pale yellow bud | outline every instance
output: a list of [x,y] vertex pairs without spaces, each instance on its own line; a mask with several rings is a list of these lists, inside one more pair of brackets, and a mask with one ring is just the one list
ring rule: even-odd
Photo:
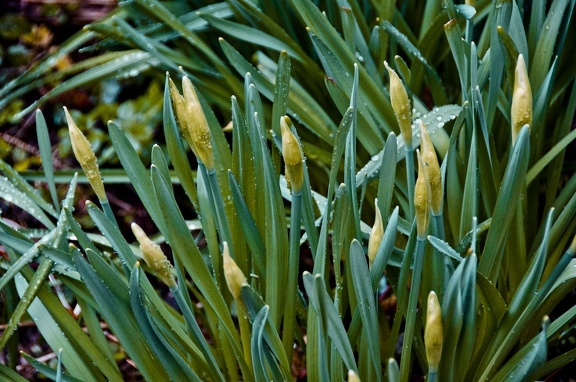
[[394,70],[390,67],[386,61],[384,63],[390,77],[390,98],[391,104],[396,116],[404,141],[407,146],[411,146],[412,142],[411,111],[411,104],[406,90],[400,78]]
[[431,207],[434,214],[439,215],[442,207],[443,193],[442,181],[439,163],[433,144],[427,129],[421,120],[419,120],[421,140],[422,158],[428,178],[431,194],[430,196],[431,200]]
[[419,150],[417,150],[418,164],[418,177],[415,184],[414,201],[418,238],[425,238],[427,234],[429,221],[430,199],[430,195],[428,178],[425,169]]
[[74,122],[66,107],[63,108],[66,116],[72,148],[76,158],[84,172],[96,195],[100,201],[105,201],[107,199],[104,187],[96,157],[91,147],[90,143]]
[[288,116],[283,116],[280,120],[282,135],[282,153],[285,164],[285,172],[287,181],[292,192],[298,192],[302,189],[303,181],[303,156],[301,148],[297,138],[292,132],[290,128],[291,122]]
[[242,286],[247,285],[247,281],[242,271],[238,266],[235,261],[231,258],[227,242],[223,242],[223,262],[224,274],[225,278],[228,288],[232,295],[236,300],[241,298],[241,290]]
[[202,162],[208,169],[214,169],[214,158],[211,139],[211,135],[205,115],[197,95],[189,78],[185,75],[182,80],[183,95],[185,107],[186,124],[181,122],[180,126],[183,131],[184,137],[189,139],[189,143],[198,160]]
[[515,70],[515,76],[511,110],[512,141],[514,143],[521,128],[526,124],[531,126],[532,122],[532,93],[527,70],[523,55],[519,55],[518,58]]
[[358,375],[352,370],[348,370],[348,382],[361,382],[361,381]]
[[441,307],[435,292],[431,291],[428,297],[426,322],[424,339],[425,343],[425,349],[430,371],[435,373],[438,369],[442,354],[443,340],[443,328]]
[[376,200],[375,204],[376,208],[375,221],[370,234],[368,246],[368,255],[370,264],[372,264],[376,256],[378,249],[380,246],[384,232],[384,228],[380,211]]
[[[185,104],[183,96],[180,93],[171,78],[169,78],[169,86],[170,96],[172,100],[173,107],[180,130],[183,136],[189,145],[193,147],[194,143],[189,134],[189,130],[187,127],[187,113]],[[195,146],[193,150],[195,153]]]
[[172,266],[158,244],[154,243],[136,223],[132,223],[131,226],[132,231],[140,245],[141,252],[146,263],[152,270],[154,270],[161,281],[171,288],[176,286],[175,278],[172,272]]

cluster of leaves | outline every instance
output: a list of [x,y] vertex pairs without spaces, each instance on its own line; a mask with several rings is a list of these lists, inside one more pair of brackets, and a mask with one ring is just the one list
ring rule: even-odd
[[[548,345],[564,341],[576,323],[576,308],[563,309],[551,324],[546,317],[575,286],[576,177],[565,154],[576,133],[570,130],[576,107],[575,68],[572,64],[574,1],[554,0],[547,9],[543,1],[529,9],[513,2],[478,1],[475,7],[431,0],[421,4],[357,1],[265,1],[231,0],[192,9],[170,7],[155,0],[136,0],[123,3],[112,16],[79,33],[47,60],[2,89],[0,102],[10,102],[10,90],[28,86],[51,68],[57,58],[100,34],[99,48],[131,47],[103,54],[84,63],[88,69],[55,87],[39,103],[79,85],[158,66],[176,78],[186,73],[197,87],[208,126],[214,166],[188,163],[187,145],[196,151],[166,80],[162,113],[166,146],[151,149],[150,166],[144,166],[125,130],[111,122],[107,130],[122,167],[157,228],[157,238],[172,250],[175,281],[167,282],[178,303],[178,311],[160,299],[143,269],[156,274],[159,267],[140,265],[141,251],[122,236],[105,196],[97,192],[102,209],[89,202],[85,207],[101,234],[87,234],[72,215],[76,178],[70,182],[66,199],[59,201],[49,160],[44,162],[45,179],[52,191],[52,204],[45,202],[21,176],[3,163],[0,196],[38,219],[44,228],[31,231],[0,221],[0,240],[6,251],[0,286],[5,293],[10,321],[0,340],[1,347],[10,342],[16,325],[28,313],[52,348],[61,350],[57,371],[30,359],[38,369],[55,380],[117,380],[122,379],[97,317],[101,317],[148,380],[286,380],[294,378],[292,355],[296,343],[303,353],[310,380],[343,380],[349,369],[349,379],[407,381],[411,374],[425,374],[440,380],[534,380],[570,364],[576,355],[575,348],[549,358]],[[415,226],[412,160],[420,139],[415,125],[413,143],[398,133],[396,115],[392,109],[384,60],[392,62],[411,93],[414,117],[427,126],[442,163],[441,209],[432,214],[430,231]],[[305,156],[302,191],[294,192],[281,174],[284,114],[291,116]],[[511,134],[514,69],[520,54],[526,60],[533,97],[532,123]],[[438,294],[445,336],[439,364],[433,366],[423,349],[428,292]],[[71,290],[83,314],[75,321],[50,290],[57,281]],[[177,179],[199,216],[187,222],[174,194],[173,178]],[[381,243],[370,262],[366,257],[370,221],[383,221]],[[238,290],[228,290],[226,256],[230,256],[247,280]],[[45,121],[37,114],[40,151],[49,159]],[[308,274],[298,262],[302,244],[310,248],[313,266]],[[226,137],[221,124],[208,104],[232,120],[232,137]],[[377,303],[391,285],[396,303],[392,313]],[[236,41],[215,40],[214,29]],[[0,373],[18,379],[9,369],[0,366]],[[27,263],[33,259],[40,263],[34,271]],[[201,321],[208,342],[196,322]],[[401,354],[395,351],[401,337]]]

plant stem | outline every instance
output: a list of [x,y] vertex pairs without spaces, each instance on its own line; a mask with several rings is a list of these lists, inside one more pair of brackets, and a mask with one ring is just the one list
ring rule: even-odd
[[413,339],[415,330],[416,313],[421,279],[423,260],[425,241],[425,237],[418,237],[416,244],[414,256],[414,263],[411,286],[409,297],[408,306],[406,314],[406,324],[404,334],[402,353],[400,368],[400,382],[407,382],[410,375],[410,365]]
[[192,335],[195,342],[199,347],[206,360],[207,363],[215,377],[222,381],[226,381],[210,348],[205,339],[192,312],[183,295],[182,291],[176,283],[176,286],[170,288],[170,290],[173,294],[180,309],[181,310],[186,322],[191,330]]
[[203,163],[199,162],[199,167],[204,177],[207,181],[208,191],[210,193],[209,200],[211,201],[210,206],[214,215],[217,219],[218,229],[220,236],[220,240],[228,242],[232,253],[233,243],[231,239],[230,228],[229,230],[228,222],[225,215],[225,210],[220,188],[215,169],[208,171]]
[[103,200],[99,200],[101,206],[106,217],[118,228],[118,224],[110,205],[110,204],[107,198]]
[[284,319],[283,333],[282,340],[286,354],[289,360],[292,358],[292,353],[294,341],[295,314],[299,265],[300,253],[300,229],[302,196],[301,191],[292,193],[290,232],[290,251],[288,268],[288,272]]

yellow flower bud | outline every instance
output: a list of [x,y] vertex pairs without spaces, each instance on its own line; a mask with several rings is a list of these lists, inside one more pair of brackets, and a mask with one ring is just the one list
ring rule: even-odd
[[418,164],[418,177],[415,184],[414,201],[418,238],[424,239],[427,235],[429,220],[430,198],[429,184],[423,161],[422,160],[419,149],[417,150]]
[[151,269],[155,271],[157,275],[164,284],[171,288],[176,286],[175,278],[172,272],[172,266],[158,244],[154,243],[136,223],[132,223],[131,226],[132,231],[140,245],[143,257],[146,263]]
[[434,147],[427,129],[421,120],[419,120],[421,141],[422,157],[423,162],[430,186],[431,196],[431,207],[434,214],[439,215],[441,211],[443,198],[443,191],[441,174],[438,159]]
[[99,200],[104,202],[107,198],[96,157],[91,147],[90,143],[74,122],[66,107],[63,108],[66,116],[72,148],[75,156]]
[[247,285],[247,281],[242,271],[238,266],[235,261],[231,258],[227,242],[223,242],[223,262],[224,274],[227,285],[232,295],[236,300],[241,298],[241,289],[243,285]]
[[442,354],[443,338],[443,328],[441,307],[435,292],[431,291],[428,297],[427,313],[425,331],[424,337],[426,354],[429,366],[430,372],[436,372],[438,369]]
[[303,156],[300,144],[290,128],[291,122],[288,116],[283,116],[280,120],[282,135],[282,152],[285,164],[285,172],[287,181],[292,192],[300,192],[303,184]]
[[384,63],[390,77],[390,96],[391,104],[396,116],[400,129],[402,135],[404,139],[406,146],[411,146],[412,142],[411,110],[411,107],[407,92],[400,78],[394,70],[390,67],[386,61]]
[[[169,86],[170,96],[172,100],[173,107],[176,117],[177,122],[180,128],[181,133],[189,145],[193,147],[194,143],[189,134],[189,130],[187,127],[187,120],[188,120],[186,108],[183,96],[180,93],[171,78],[169,78]],[[196,152],[194,146],[193,151]]]
[[361,382],[361,381],[358,375],[352,370],[348,370],[348,382]]
[[376,208],[375,221],[370,234],[368,246],[368,254],[370,265],[372,264],[375,258],[383,236],[384,232],[384,228],[380,211],[376,200],[375,204]]
[[532,123],[532,93],[527,70],[523,55],[519,55],[518,58],[515,70],[515,76],[511,110],[512,141],[514,143],[521,128],[526,124],[530,126]]

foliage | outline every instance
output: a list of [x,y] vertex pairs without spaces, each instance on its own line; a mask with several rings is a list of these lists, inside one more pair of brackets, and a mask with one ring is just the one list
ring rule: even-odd
[[[539,380],[573,361],[575,349],[558,354],[549,351],[550,345],[564,341],[576,324],[576,308],[563,309],[551,322],[549,316],[576,285],[576,178],[566,152],[576,135],[571,129],[576,104],[574,52],[574,1],[554,0],[547,9],[542,1],[531,8],[517,2],[477,1],[475,7],[448,2],[399,2],[396,8],[379,1],[261,1],[235,0],[207,5],[200,1],[193,9],[153,0],[123,2],[113,15],[77,34],[57,52],[0,91],[0,105],[9,105],[14,89],[30,88],[37,77],[46,76],[59,55],[82,46],[97,35],[101,37],[91,48],[110,48],[109,52],[79,64],[84,69],[54,88],[39,103],[79,85],[153,67],[168,71],[162,108],[165,147],[152,147],[149,167],[139,157],[124,125],[110,122],[107,130],[128,182],[132,184],[158,231],[149,233],[170,255],[173,271],[155,249],[153,257],[141,253],[155,247],[140,236],[141,249],[122,234],[106,196],[98,192],[100,207],[88,201],[85,207],[100,233],[87,233],[74,217],[73,204],[77,178],[70,179],[67,196],[59,201],[50,160],[42,161],[52,203],[46,202],[18,172],[1,162],[0,197],[39,220],[37,230],[14,226],[4,217],[0,222],[0,240],[6,252],[0,283],[6,301],[4,314],[11,319],[0,340],[15,358],[13,329],[28,313],[52,349],[61,349],[57,371],[36,362],[38,370],[56,380],[118,380],[122,378],[98,319],[102,318],[147,380],[291,380],[299,375],[296,359],[304,362],[309,380],[342,380],[348,375],[368,381],[408,381],[414,374],[444,381]],[[412,132],[400,134],[388,76],[397,71],[412,101]],[[291,171],[302,171],[301,190],[280,173],[289,137],[299,140],[305,159],[302,166],[293,165],[294,146],[287,159]],[[525,61],[533,101],[516,108],[517,80]],[[82,313],[73,318],[51,290],[57,283],[71,291]],[[35,115],[42,158],[50,158],[46,124],[41,113]],[[175,192],[176,178],[199,217],[188,221]],[[167,285],[179,305],[177,310],[159,297],[155,274]],[[425,139],[427,130],[436,149],[442,182],[432,182],[434,149]],[[187,75],[195,86],[198,96],[169,84]],[[441,355],[428,360],[425,338],[432,338]],[[427,300],[433,290],[438,295],[427,327]],[[304,247],[311,251],[310,267],[300,260]],[[92,183],[94,168],[79,160]],[[189,163],[187,147],[200,157]],[[221,127],[231,118],[231,134]],[[529,121],[529,125],[512,126],[512,121]],[[383,225],[371,234],[373,220]],[[438,330],[439,322],[444,336],[423,330]],[[215,30],[231,40],[216,39]],[[440,209],[432,203],[439,194]]]

